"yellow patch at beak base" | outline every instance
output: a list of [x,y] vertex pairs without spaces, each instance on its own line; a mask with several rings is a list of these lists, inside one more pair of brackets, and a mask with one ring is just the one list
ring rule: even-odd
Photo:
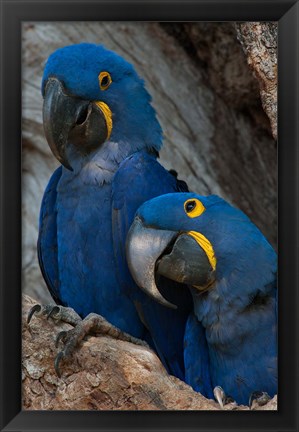
[[112,113],[108,105],[105,103],[101,101],[96,101],[95,104],[99,107],[103,114],[106,122],[107,128],[107,139],[109,139],[112,131]]
[[201,247],[204,250],[213,269],[214,271],[216,268],[216,259],[213,247],[209,240],[202,234],[194,231],[190,231],[186,233],[196,240],[196,241]]

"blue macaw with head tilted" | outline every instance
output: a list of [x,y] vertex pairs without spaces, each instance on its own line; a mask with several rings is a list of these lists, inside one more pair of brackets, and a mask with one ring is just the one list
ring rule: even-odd
[[128,230],[138,207],[145,201],[158,195],[187,189],[186,184],[164,169],[156,160],[162,144],[162,132],[148,93],[132,65],[116,54],[99,45],[83,43],[58,49],[49,58],[46,64],[42,82],[44,130],[49,146],[61,165],[52,175],[44,195],[41,208],[38,247],[40,267],[53,298],[61,305],[73,308],[82,318],[92,312],[102,315],[111,323],[126,333],[147,340],[155,349],[170,372],[180,378],[184,378],[183,346],[184,328],[192,302],[189,293],[182,294],[177,284],[161,283],[164,294],[173,303],[178,305],[178,310],[172,310],[153,301],[136,286],[127,267],[125,251],[125,242]]
[[153,199],[143,204],[138,210],[127,239],[127,252],[130,269],[138,285],[153,298],[161,302],[161,294],[157,288],[156,281],[160,275],[176,281],[182,284],[182,291],[189,288],[192,294],[194,309],[194,315],[190,317],[186,329],[185,340],[186,346],[185,353],[186,375],[185,380],[197,390],[197,377],[202,375],[202,350],[196,349],[198,343],[202,347],[202,337],[207,338],[209,371],[212,388],[220,388],[238,403],[247,404],[253,394],[267,394],[272,397],[277,391],[277,286],[276,282],[277,262],[276,253],[260,231],[243,212],[235,208],[219,197],[214,195],[205,197],[192,193],[171,193]]

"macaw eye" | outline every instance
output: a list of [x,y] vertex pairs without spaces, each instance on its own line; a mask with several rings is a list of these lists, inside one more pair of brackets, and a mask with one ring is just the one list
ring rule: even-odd
[[194,198],[195,199],[190,199],[185,202],[184,204],[184,208],[187,215],[192,218],[200,216],[205,210],[205,208],[201,202],[198,199]]
[[99,75],[99,80],[100,88],[101,90],[105,90],[109,87],[112,82],[112,80],[111,75],[107,72],[101,72]]
[[187,213],[189,213],[193,210],[194,210],[196,206],[196,202],[194,201],[190,201],[186,203],[185,208]]

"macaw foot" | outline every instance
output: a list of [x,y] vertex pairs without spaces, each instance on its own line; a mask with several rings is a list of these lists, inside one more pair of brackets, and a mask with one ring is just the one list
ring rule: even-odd
[[148,344],[146,342],[136,338],[122,331],[118,328],[111,324],[103,317],[94,313],[92,313],[76,324],[74,328],[68,331],[63,331],[58,334],[56,338],[56,347],[58,347],[60,341],[64,343],[64,349],[57,354],[54,365],[58,377],[61,377],[60,366],[61,361],[70,359],[76,348],[87,335],[95,335],[99,334],[103,335],[107,335],[116,339],[129,342],[149,348]]
[[251,393],[249,400],[249,407],[254,410],[257,406],[262,406],[266,404],[271,398],[267,392],[257,391],[255,391]]
[[76,326],[82,319],[72,308],[66,307],[50,304],[44,305],[36,304],[29,311],[27,319],[27,323],[29,324],[33,316],[33,315],[40,316],[45,316],[47,319],[52,318],[57,321],[61,321]]
[[56,337],[55,345],[57,349],[60,342],[64,342],[64,348],[57,355],[54,362],[55,371],[60,378],[61,375],[59,367],[62,360],[70,359],[73,353],[82,340],[87,336],[99,334],[108,336],[149,348],[149,346],[146,342],[136,338],[122,331],[118,328],[111,324],[103,317],[94,313],[90,314],[83,319],[71,308],[50,304],[52,305],[45,305],[35,304],[28,313],[27,322],[29,324],[33,316],[43,316],[48,319],[51,318],[58,322],[59,321],[65,322],[72,325],[74,328],[68,331],[61,331]]
[[235,405],[237,405],[233,398],[231,396],[227,396],[221,386],[216,386],[213,391],[215,399],[219,404],[222,410],[223,408],[224,410],[224,405],[226,405],[232,403]]

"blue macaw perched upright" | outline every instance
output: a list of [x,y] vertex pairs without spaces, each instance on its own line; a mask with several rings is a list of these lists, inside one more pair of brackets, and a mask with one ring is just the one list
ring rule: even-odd
[[44,278],[53,297],[58,304],[74,309],[79,316],[69,309],[61,307],[49,308],[38,305],[30,313],[45,311],[54,317],[63,319],[78,326],[67,335],[62,334],[66,347],[57,357],[56,366],[57,372],[60,359],[71,353],[79,339],[89,330],[101,330],[102,320],[90,313],[99,314],[123,332],[148,341],[156,350],[169,371],[180,378],[184,378],[183,347],[184,328],[191,304],[191,296],[187,293],[182,295],[181,290],[173,284],[168,283],[162,287],[165,296],[178,305],[178,311],[171,310],[153,301],[136,286],[128,271],[125,254],[125,239],[137,208],[145,201],[160,194],[187,189],[186,184],[164,169],[156,160],[162,144],[162,132],[143,82],[130,64],[118,55],[98,45],[84,43],[59,49],[50,56],[45,67],[42,83],[42,93],[44,98],[43,117],[46,138],[53,153],[62,165],[52,175],[44,195],[41,208],[38,247],[39,262]]
[[[155,281],[160,274],[190,287],[194,305],[194,316],[189,319],[185,337],[186,341],[185,359],[186,367],[186,381],[196,389],[196,381],[198,374],[197,358],[200,354],[196,348],[198,343],[202,346],[203,326],[208,348],[208,360],[212,387],[216,389],[216,398],[219,400],[221,389],[239,403],[246,404],[252,398],[264,400],[266,392],[272,397],[277,391],[277,287],[276,283],[277,257],[273,249],[259,230],[244,213],[217,196],[204,197],[191,193],[171,193],[153,199],[143,204],[138,210],[127,240],[127,252],[130,269],[139,287],[161,302],[161,295],[156,286]],[[200,358],[199,370],[202,375]]]

